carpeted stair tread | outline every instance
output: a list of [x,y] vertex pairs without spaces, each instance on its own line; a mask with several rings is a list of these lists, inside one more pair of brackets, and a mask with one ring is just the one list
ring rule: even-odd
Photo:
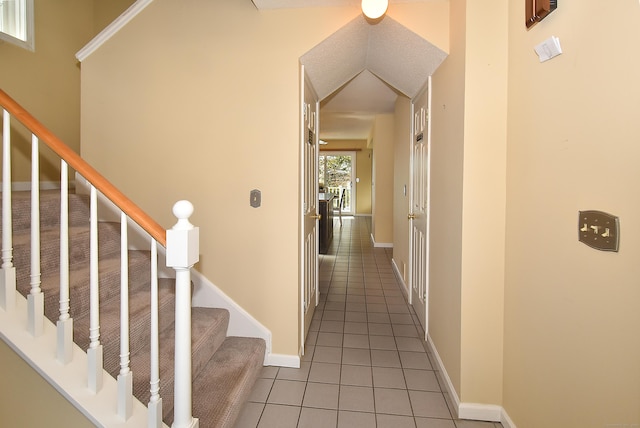
[[[119,301],[120,297],[118,292],[116,304],[101,304],[99,321],[100,327],[100,341],[103,346],[103,362],[105,370],[112,374],[119,372],[120,358],[120,306]],[[149,344],[150,318],[150,294],[147,286],[144,290],[129,293],[130,339],[130,352],[134,353],[141,349]],[[159,329],[165,329],[173,324],[175,307],[175,281],[171,279],[159,279],[158,284]],[[85,351],[89,345],[89,328],[90,318],[88,313],[84,316],[74,318],[74,341]]]
[[[69,262],[70,268],[79,264],[88,264],[90,255],[90,230],[88,226],[77,226],[69,229]],[[120,225],[116,223],[99,222],[98,227],[98,253],[99,259],[109,258],[114,256],[119,257],[120,251]],[[60,230],[55,229],[42,231],[40,247],[42,272],[59,268]],[[29,232],[13,235],[13,263],[20,278],[30,274],[30,260],[31,240]]]
[[[76,266],[74,270],[70,270],[69,279],[70,307],[70,315],[75,318],[86,315],[89,310],[89,291],[88,287],[90,275],[90,269],[88,265]],[[119,299],[120,293],[120,257],[99,261],[99,288],[101,304],[108,304],[113,299]],[[130,291],[135,292],[142,288],[147,288],[150,281],[150,270],[149,251],[129,251],[129,275]],[[49,270],[46,275],[41,276],[41,287],[45,296],[45,315],[54,322],[59,318],[59,289],[60,283],[59,272],[53,272]],[[31,287],[28,279],[17,281],[17,290],[25,296],[29,293]]]
[[[194,417],[199,418],[200,428],[232,428],[238,415],[262,369],[265,352],[265,342],[261,339],[237,337],[227,337],[222,345],[203,369],[200,376],[194,379],[193,386],[193,399]],[[166,415],[172,418],[173,415]]]
[[[229,320],[229,312],[223,309],[211,308],[192,308],[192,375],[194,380],[225,339]],[[173,408],[174,382],[175,325],[173,324],[160,333],[159,342],[160,364],[160,392],[163,402],[163,416]],[[148,404],[150,395],[149,388],[149,373],[150,347],[146,346],[131,356],[131,365],[134,377],[134,394],[144,405]],[[169,423],[165,417],[165,422]]]
[[[60,221],[60,190],[53,191],[40,191],[40,223],[42,231],[43,229],[59,227]],[[21,231],[30,230],[31,206],[31,191],[25,191],[23,192],[12,192],[12,220],[14,233],[20,233]],[[68,210],[69,222],[69,226],[88,225],[90,216],[90,207],[88,195],[82,195],[73,193],[69,193],[68,198],[69,212]]]

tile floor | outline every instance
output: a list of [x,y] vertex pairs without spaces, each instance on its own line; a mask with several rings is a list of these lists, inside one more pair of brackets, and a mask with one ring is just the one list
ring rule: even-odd
[[431,356],[426,351],[423,331],[405,297],[391,265],[391,249],[373,248],[370,239],[371,218],[366,217],[344,217],[342,227],[336,219],[333,239],[328,255],[320,255],[319,276],[320,298],[306,342],[306,350],[299,369],[271,367],[265,367],[234,428],[360,428],[503,428],[500,423],[456,420]]

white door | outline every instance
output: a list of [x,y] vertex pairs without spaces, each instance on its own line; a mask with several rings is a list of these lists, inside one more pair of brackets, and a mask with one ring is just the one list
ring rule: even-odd
[[411,272],[410,282],[411,286],[411,303],[425,331],[425,339],[428,332],[428,235],[429,191],[429,153],[430,131],[429,117],[430,103],[430,78],[426,87],[413,101],[413,124],[411,156],[411,203],[409,217],[410,222]]
[[318,125],[318,99],[309,83],[303,68],[301,66],[301,102],[302,108],[301,123],[301,181],[302,185],[301,194],[302,207],[301,213],[303,228],[301,247],[301,263],[303,267],[300,280],[301,286],[301,351],[304,355],[304,344],[319,297],[318,292],[318,218],[318,139],[317,135]]

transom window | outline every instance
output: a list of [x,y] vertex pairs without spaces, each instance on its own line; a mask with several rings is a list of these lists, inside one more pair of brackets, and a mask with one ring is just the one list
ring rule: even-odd
[[0,39],[14,44],[30,50],[34,50],[34,23],[33,0],[0,0]]

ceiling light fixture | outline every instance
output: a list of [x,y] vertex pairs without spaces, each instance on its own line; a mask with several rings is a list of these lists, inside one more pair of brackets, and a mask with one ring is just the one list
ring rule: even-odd
[[363,12],[365,16],[371,19],[377,19],[384,15],[387,9],[388,5],[388,0],[362,0],[361,6]]

